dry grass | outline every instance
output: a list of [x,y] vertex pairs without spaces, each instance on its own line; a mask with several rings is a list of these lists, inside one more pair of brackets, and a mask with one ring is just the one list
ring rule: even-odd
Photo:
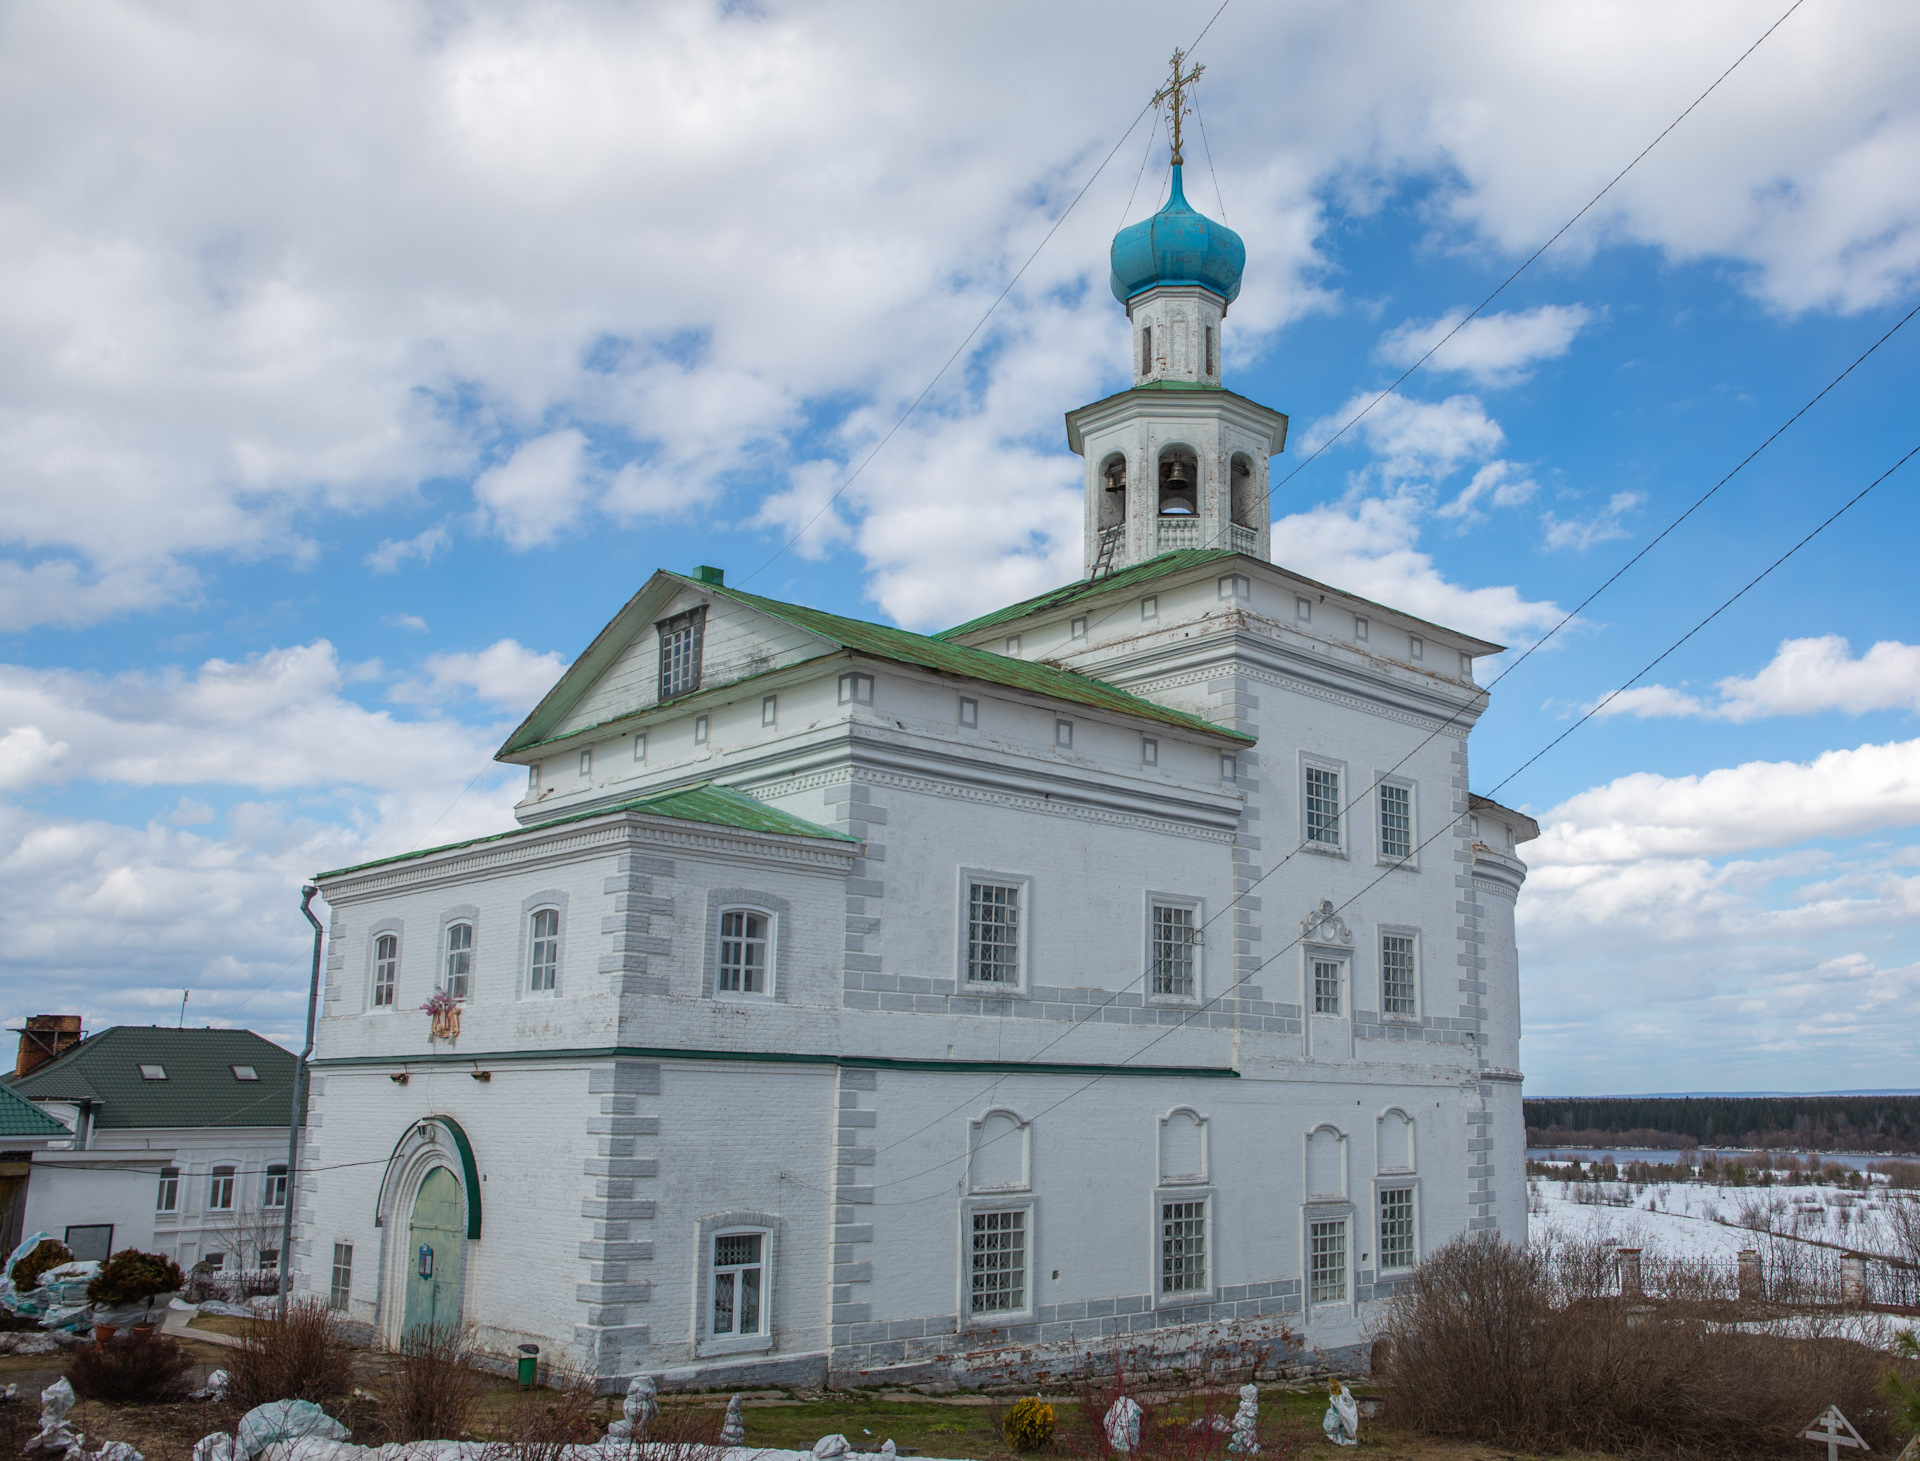
[[597,1417],[598,1399],[592,1375],[555,1366],[546,1388],[519,1392],[499,1422],[493,1427],[498,1437],[485,1448],[486,1461],[562,1461],[569,1446],[597,1441],[605,1431]]
[[228,1366],[234,1400],[247,1407],[282,1399],[302,1399],[322,1404],[346,1392],[351,1384],[352,1358],[338,1314],[318,1299],[299,1299],[289,1302],[285,1319],[248,1320]]
[[1600,1256],[1583,1248],[1524,1249],[1479,1234],[1456,1240],[1432,1255],[1390,1311],[1379,1369],[1394,1420],[1435,1434],[1537,1451],[1567,1450],[1721,1458],[1797,1455],[1799,1432],[1829,1404],[1837,1404],[1878,1450],[1891,1440],[1889,1406],[1875,1388],[1886,1362],[1860,1345],[1837,1339],[1790,1339],[1744,1332],[1689,1314],[1689,1306],[1638,1305],[1607,1296]]
[[375,1419],[387,1442],[466,1438],[482,1398],[500,1383],[497,1377],[475,1368],[467,1336],[449,1326],[422,1326],[409,1335],[391,1358],[381,1391]]

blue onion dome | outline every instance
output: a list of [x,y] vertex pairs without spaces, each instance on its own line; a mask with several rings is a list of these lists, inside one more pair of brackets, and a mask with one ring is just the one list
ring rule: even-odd
[[1181,165],[1173,164],[1171,194],[1164,207],[1148,219],[1120,231],[1113,240],[1111,255],[1113,295],[1123,304],[1144,291],[1159,285],[1193,285],[1208,289],[1230,303],[1239,295],[1246,251],[1239,234],[1195,211],[1184,197]]

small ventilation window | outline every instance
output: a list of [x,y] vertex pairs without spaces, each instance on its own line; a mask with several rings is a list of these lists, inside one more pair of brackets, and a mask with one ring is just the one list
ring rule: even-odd
[[140,1064],[138,1068],[142,1079],[149,1081],[168,1081],[168,1075],[164,1066],[157,1064]]
[[248,1082],[256,1082],[261,1079],[255,1067],[250,1065],[236,1065],[230,1067],[234,1077],[237,1081]]

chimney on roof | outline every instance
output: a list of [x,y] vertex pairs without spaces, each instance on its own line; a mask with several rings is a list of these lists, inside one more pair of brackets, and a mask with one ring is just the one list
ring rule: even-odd
[[83,1037],[81,1015],[36,1015],[28,1017],[21,1031],[14,1075],[17,1079],[79,1044]]

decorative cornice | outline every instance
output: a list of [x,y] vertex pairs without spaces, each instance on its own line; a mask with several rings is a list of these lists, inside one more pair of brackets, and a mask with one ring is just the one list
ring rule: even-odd
[[1233,676],[1256,681],[1328,703],[1462,741],[1468,737],[1472,725],[1440,716],[1407,710],[1382,701],[1339,690],[1243,660],[1225,660],[1217,665],[1132,681],[1127,687],[1137,693],[1183,688]]
[[1330,900],[1322,900],[1300,924],[1303,942],[1351,947],[1353,943],[1352,935],[1346,923],[1339,916]]
[[1130,828],[1224,844],[1232,843],[1236,832],[1230,827],[1211,827],[1138,813],[1127,813],[1076,802],[1001,788],[967,785],[904,772],[864,766],[853,768],[856,779],[865,783],[983,805],[1007,807],[1031,813],[1073,818],[1105,826]]

